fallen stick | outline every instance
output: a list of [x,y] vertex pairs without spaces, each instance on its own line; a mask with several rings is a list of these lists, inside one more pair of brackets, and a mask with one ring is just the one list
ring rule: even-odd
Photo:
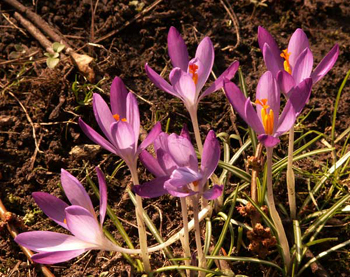
[[[9,223],[8,217],[11,213],[8,212],[0,199],[0,214],[2,221],[7,223],[7,228],[9,232],[13,238],[16,238],[18,234],[18,232],[15,227],[10,221]],[[44,276],[49,277],[55,277],[55,276],[46,266],[39,264],[38,264]],[[23,252],[31,263],[34,263],[31,258],[34,254],[32,251],[23,246],[19,245]]]

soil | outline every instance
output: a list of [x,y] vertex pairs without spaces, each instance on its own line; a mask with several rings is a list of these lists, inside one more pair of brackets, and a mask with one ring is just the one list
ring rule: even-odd
[[[259,78],[266,69],[257,42],[257,30],[259,25],[264,26],[278,41],[282,49],[286,48],[290,36],[296,28],[302,28],[308,36],[316,65],[336,42],[340,48],[340,55],[333,69],[313,89],[312,96],[303,115],[309,114],[303,123],[304,130],[315,130],[330,136],[334,102],[339,88],[348,69],[350,54],[350,6],[347,1],[333,0],[266,1],[264,6],[254,7],[253,1],[180,1],[162,1],[153,9],[129,24],[142,8],[139,4],[144,4],[143,11],[151,5],[153,1],[136,1],[139,6],[133,6],[129,0],[29,1],[20,1],[33,10],[68,39],[77,51],[88,53],[95,61],[94,69],[97,74],[94,83],[88,83],[69,60],[63,61],[54,69],[47,68],[43,48],[14,18],[14,8],[2,2],[0,22],[0,136],[0,198],[8,210],[18,215],[24,225],[21,230],[47,230],[63,232],[60,228],[41,213],[32,198],[30,193],[43,190],[63,199],[66,199],[59,186],[60,168],[67,169],[88,187],[85,180],[86,174],[91,174],[95,180],[94,167],[99,165],[107,175],[109,202],[115,212],[123,221],[124,227],[133,240],[137,242],[137,230],[135,226],[134,208],[125,191],[126,186],[130,183],[129,173],[124,166],[112,177],[112,173],[121,159],[91,145],[88,151],[85,145],[93,143],[82,133],[77,123],[79,117],[98,130],[91,104],[81,102],[87,92],[98,92],[108,101],[110,84],[115,76],[121,77],[128,88],[138,96],[142,125],[147,132],[157,120],[161,120],[164,131],[168,119],[170,119],[169,132],[179,132],[183,123],[191,126],[189,116],[180,101],[154,87],[145,74],[144,66],[147,61],[157,72],[169,72],[169,57],[167,53],[167,34],[170,26],[174,26],[180,31],[188,46],[190,56],[194,56],[197,44],[205,36],[209,36],[214,43],[216,56],[214,70],[217,76],[235,60],[239,60],[249,92],[253,96]],[[93,251],[86,255],[66,263],[50,266],[50,270],[57,276],[98,276],[103,272],[109,272],[111,276],[136,276],[122,256],[100,251]],[[204,98],[199,107],[200,130],[205,135],[211,128],[218,132],[235,133],[234,125],[246,127],[245,123],[239,118],[232,117],[229,104],[221,91]],[[6,229],[2,228],[0,235],[0,276],[41,276],[41,271],[29,263]],[[144,206],[163,237],[167,238],[181,227],[179,204],[177,199],[165,196],[158,199],[145,201]],[[348,247],[323,259],[321,263],[332,276],[349,276]],[[336,135],[341,134],[349,125],[350,105],[349,87],[345,86],[340,100],[336,124]],[[269,268],[250,264],[231,264],[234,273],[252,276],[267,276]],[[317,161],[310,160],[297,163],[300,168],[322,171],[322,167],[330,158],[329,153],[317,157]],[[336,236],[341,241],[348,240],[349,228],[329,228],[322,236]],[[156,253],[151,255],[153,268],[169,265],[162,253]],[[278,201],[286,206],[287,200],[282,178],[276,190]],[[228,3],[237,18],[239,34],[239,41],[234,23],[224,7]],[[95,44],[96,39],[124,26],[121,31]],[[140,177],[142,181],[149,180],[150,176],[140,165]],[[282,143],[275,152],[282,157],[286,150],[286,143]],[[180,257],[182,252],[180,245],[175,243],[173,250],[176,257]],[[122,241],[108,219],[107,224],[117,240]],[[331,244],[312,249],[316,254],[335,244]],[[238,255],[245,256],[255,256],[244,248]],[[71,152],[77,145],[81,148],[77,155]],[[232,150],[238,149],[239,144],[232,140]],[[73,91],[73,83],[79,88],[77,97]],[[299,191],[307,192],[306,181],[303,187],[298,187]],[[90,190],[95,207],[99,202]],[[169,272],[163,276],[177,276],[175,272]],[[304,276],[312,276],[311,271],[306,271]],[[148,244],[156,244],[155,240],[151,239]],[[232,184],[239,179],[231,178]],[[324,145],[316,144],[315,149]]]

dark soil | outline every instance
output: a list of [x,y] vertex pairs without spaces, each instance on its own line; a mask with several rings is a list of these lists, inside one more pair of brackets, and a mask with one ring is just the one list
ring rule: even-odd
[[[348,2],[339,0],[267,1],[267,7],[258,7],[254,12],[254,5],[248,1],[228,1],[238,20],[240,38],[238,42],[235,27],[221,1],[164,1],[116,34],[94,45],[88,44],[121,27],[136,16],[139,12],[127,1],[90,1],[86,0],[74,1],[20,1],[34,11],[63,34],[80,53],[85,52],[94,58],[99,90],[92,91],[101,93],[108,101],[109,87],[115,75],[121,77],[129,88],[142,98],[138,99],[143,128],[148,131],[157,119],[162,121],[163,130],[170,117],[170,132],[179,132],[184,122],[191,126],[189,117],[181,102],[153,86],[145,74],[144,67],[146,61],[159,73],[169,64],[166,41],[169,26],[174,26],[181,32],[188,46],[190,56],[194,56],[197,44],[205,36],[209,36],[214,43],[216,56],[214,71],[217,76],[235,60],[239,60],[250,93],[254,94],[258,79],[266,69],[257,42],[257,29],[259,25],[268,29],[284,50],[290,36],[296,28],[301,28],[308,34],[316,65],[336,42],[340,47],[340,55],[334,68],[314,87],[311,99],[304,114],[312,110],[303,124],[306,129],[312,129],[329,135],[334,104],[338,89],[349,67],[350,49],[350,7]],[[89,173],[96,179],[93,170],[98,164],[107,175],[111,175],[120,159],[100,149],[92,152],[83,151],[76,155],[70,154],[74,147],[92,143],[80,130],[77,121],[80,116],[93,127],[97,127],[90,104],[80,106],[72,90],[72,84],[76,79],[81,89],[79,100],[93,87],[93,83],[84,88],[85,79],[69,61],[62,62],[53,70],[47,68],[43,48],[13,17],[14,9],[5,3],[0,3],[0,79],[1,92],[0,99],[0,197],[7,209],[20,217],[27,226],[21,230],[62,230],[39,211],[31,196],[33,191],[44,191],[65,199],[59,185],[60,169],[65,168],[81,180]],[[124,276],[133,275],[130,267],[121,256],[103,252],[93,251],[81,259],[49,267],[56,276],[96,276],[107,271],[113,276]],[[133,205],[124,190],[130,181],[129,171],[123,166],[114,177],[108,177],[109,203],[122,220],[128,234],[137,242]],[[4,227],[0,234],[0,276],[41,276],[41,271],[28,263],[26,258]],[[206,134],[209,129],[234,133],[228,102],[221,91],[206,98],[200,105],[199,116],[202,134]],[[178,199],[165,196],[152,201],[145,201],[146,210],[165,239],[181,227]],[[347,253],[337,252],[320,261],[332,276],[349,276],[349,267]],[[340,102],[336,125],[336,136],[349,127],[350,103],[349,88],[345,87]],[[251,265],[231,265],[235,273],[251,276],[266,276],[268,268]],[[169,265],[161,253],[152,254],[153,267]],[[326,236],[338,236],[340,241],[347,240],[350,232],[343,228]],[[181,245],[175,244],[172,249],[177,257],[181,256]],[[279,201],[286,205],[286,194],[280,189]],[[149,177],[140,165],[141,180],[145,181]],[[286,148],[282,143],[276,154],[284,155]],[[331,155],[319,156],[319,163],[329,160]],[[93,26],[91,2],[96,8]],[[247,126],[237,117],[235,124],[239,126]],[[144,9],[151,5],[153,1],[138,1],[145,4]],[[111,231],[121,243],[121,239],[111,225]],[[250,252],[243,250],[239,255],[254,256]],[[33,128],[40,151],[36,151]],[[311,248],[317,254],[324,248]],[[232,147],[236,150],[240,146],[233,141]],[[177,276],[174,271],[163,276]],[[307,186],[298,189],[307,193]],[[97,197],[93,196],[94,204],[98,205]],[[304,276],[312,276],[311,271]],[[152,239],[149,244],[157,243]]]

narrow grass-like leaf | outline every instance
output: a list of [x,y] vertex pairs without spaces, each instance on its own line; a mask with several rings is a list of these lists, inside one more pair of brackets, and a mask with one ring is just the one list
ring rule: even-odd
[[153,271],[153,273],[157,273],[174,270],[190,270],[199,272],[199,271],[213,274],[213,276],[228,276],[222,272],[210,270],[198,267],[192,266],[179,265],[177,266],[168,266],[160,268],[157,269]]
[[212,223],[210,219],[211,218],[206,218],[206,228],[204,244],[204,251],[203,249],[204,255],[208,255],[207,254],[209,250],[211,240],[212,230]]
[[[252,227],[245,223],[243,223],[234,219],[230,218],[232,219],[230,220],[231,224],[238,226],[240,226],[249,231],[253,229]],[[219,212],[218,215],[218,217],[213,220],[226,221],[228,217],[225,213],[221,212]],[[219,218],[220,217],[222,218]]]
[[297,268],[300,263],[301,263],[302,257],[302,253],[303,247],[301,237],[302,237],[301,232],[300,226],[299,225],[299,221],[297,220],[293,220],[293,221],[294,239],[296,247],[296,254]]
[[219,167],[220,167],[227,170],[237,177],[247,182],[250,182],[252,176],[243,170],[235,166],[228,163],[222,162],[224,161],[219,161]]
[[327,250],[322,252],[315,257],[308,261],[300,270],[297,275],[297,276],[301,276],[302,272],[309,267],[312,263],[316,262],[316,261],[332,252],[342,248],[350,244],[350,240],[348,240],[335,246]]
[[308,247],[310,247],[314,245],[326,242],[332,241],[336,241],[339,239],[336,237],[331,238],[333,237],[329,238],[324,238],[312,241],[305,244]]

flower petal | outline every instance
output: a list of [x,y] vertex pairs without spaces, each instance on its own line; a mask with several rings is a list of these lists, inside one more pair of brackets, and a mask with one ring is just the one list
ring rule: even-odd
[[301,83],[304,79],[309,78],[311,73],[313,65],[313,57],[312,53],[309,48],[306,48],[300,55],[297,60],[293,69],[292,74],[296,84],[297,84]]
[[87,251],[87,249],[81,249],[77,250],[66,251],[50,252],[41,252],[33,255],[31,258],[35,263],[46,264],[52,264],[61,263],[72,259],[78,256]]
[[[275,40],[268,31],[263,28],[264,27],[259,26],[258,29],[258,41],[260,49],[262,52],[264,56],[264,61],[265,59],[264,46],[265,44],[269,45],[269,51],[270,51],[268,59],[273,58],[275,65],[276,63],[276,67],[282,70],[283,68],[283,60],[280,56],[281,52]],[[266,63],[267,68],[271,71],[271,70]],[[275,73],[274,76],[276,76]]]
[[250,99],[249,97],[246,101],[244,108],[244,117],[243,117],[247,123],[257,134],[264,134],[265,132],[264,128],[256,112],[251,103]]
[[172,176],[171,174],[170,179],[166,182],[168,183],[175,187],[181,187],[185,185],[187,185],[195,181],[197,181],[203,177],[202,174],[187,167],[180,167],[173,171]]
[[112,128],[112,133],[115,138],[117,148],[118,148],[119,155],[124,159],[127,164],[129,164],[133,162],[135,158],[135,144],[136,144],[135,140],[135,136],[133,127],[127,122],[120,121],[113,124],[112,125],[111,130]]
[[270,136],[270,135],[263,134],[258,136],[258,140],[266,147],[273,147],[277,145],[280,141],[277,137]]
[[79,125],[82,130],[89,138],[90,139],[97,144],[98,144],[110,152],[118,155],[118,151],[115,146],[108,141],[98,133],[92,128],[88,125],[80,118],[79,119]]
[[171,175],[171,174],[175,169],[179,167],[177,163],[174,160],[170,153],[165,151],[162,149],[158,149],[157,152],[157,157],[159,164],[164,171],[165,173],[165,175]]
[[279,119],[278,125],[275,136],[279,136],[284,133],[290,130],[294,124],[296,119],[296,113],[294,109],[290,99],[289,99],[286,104]]
[[168,143],[169,153],[172,157],[173,159],[179,167],[190,167],[193,171],[198,171],[198,160],[193,146],[190,141],[186,138],[179,136],[175,134],[171,134],[168,139]]
[[293,77],[287,72],[284,70],[282,70],[278,72],[277,77],[277,82],[280,88],[287,98],[289,98],[290,93],[291,89],[295,86],[295,82]]
[[64,221],[65,217],[65,209],[69,205],[60,199],[50,194],[42,192],[33,192],[32,196],[37,204],[44,213],[51,219],[61,226],[67,229],[67,225]]
[[78,180],[78,179],[65,170],[61,168],[61,184],[66,195],[72,205],[77,205],[83,207],[89,211],[90,213],[95,214],[93,206],[90,198],[84,187],[82,185]]
[[293,70],[297,62],[297,60],[299,56],[306,48],[310,48],[307,36],[306,35],[302,29],[298,28],[293,34],[290,39],[289,41],[288,48],[288,52],[291,53],[289,58],[289,62],[292,68]]
[[200,100],[206,96],[220,89],[224,86],[224,83],[225,79],[230,80],[233,78],[239,67],[239,62],[237,61],[235,61],[215,80],[215,82],[200,95],[199,100]]
[[291,102],[296,113],[297,117],[301,112],[305,105],[309,100],[311,93],[313,82],[312,83],[312,78],[307,78],[297,86],[295,87],[291,90],[289,99]]
[[277,58],[275,54],[270,47],[266,42],[263,48],[263,57],[268,71],[272,72],[273,76],[276,77],[279,70],[284,70],[282,59],[283,58],[279,57]]
[[113,115],[118,114],[121,118],[125,118],[127,117],[126,110],[126,100],[128,93],[128,92],[121,78],[117,77],[115,77],[111,85],[110,94],[110,102],[111,108]]
[[150,144],[154,142],[154,141],[159,135],[162,131],[161,130],[161,123],[159,122],[158,121],[155,125],[144,140],[143,140],[138,149],[138,152],[136,153],[142,153],[140,152],[147,148]]
[[172,26],[169,30],[167,41],[168,45],[168,53],[171,59],[173,66],[181,68],[183,71],[187,71],[188,64],[189,60],[189,57],[186,45],[183,39],[180,34],[176,29],[176,28]]
[[203,68],[200,70],[202,74],[198,74],[198,82],[196,86],[197,88],[197,92],[198,92],[202,89],[208,78],[212,69],[214,61],[215,56],[214,47],[209,37],[205,37],[200,43],[197,48],[195,58],[196,58],[200,61]]
[[215,184],[212,188],[208,190],[203,193],[203,197],[209,200],[213,200],[217,198],[222,194],[223,190],[223,186],[221,185],[217,185]]
[[337,43],[330,51],[322,60],[318,65],[314,71],[311,75],[314,84],[324,77],[328,72],[334,65],[338,57],[339,53],[339,47]]
[[183,71],[179,68],[174,68],[171,73],[170,79],[174,89],[180,96],[187,108],[191,107],[195,105],[196,105],[198,99],[197,98],[196,86],[193,80],[191,75],[186,72]]
[[236,112],[247,122],[246,118],[245,117],[245,111],[244,109],[246,101],[247,100],[244,95],[240,90],[234,83],[229,81],[226,79],[224,83],[224,90],[227,97],[230,103]]
[[140,153],[139,157],[142,163],[147,169],[147,170],[151,172],[154,176],[159,177],[166,175],[166,174],[159,164],[158,160],[145,150],[144,150]]
[[168,179],[169,181],[169,176],[163,176],[154,179],[141,185],[136,185],[133,187],[133,191],[140,196],[144,198],[156,198],[168,193],[168,191],[164,188],[164,184]]
[[213,130],[210,130],[205,140],[203,147],[203,151],[201,159],[201,172],[203,176],[203,181],[205,182],[212,174],[215,170],[218,164],[220,157],[220,145]]
[[187,125],[187,123],[186,125],[184,122],[183,127],[181,131],[180,136],[181,136],[188,139],[190,142],[191,140],[191,139]]
[[138,105],[136,98],[134,94],[130,92],[127,97],[126,104],[126,108],[127,118],[126,116],[127,121],[133,128],[135,136],[135,140],[137,141],[139,137],[140,127],[140,117]]
[[80,206],[71,206],[65,209],[66,215],[67,225],[70,231],[76,238],[81,240],[87,242],[98,245],[101,245],[103,240],[104,235],[102,229],[98,223],[94,215],[84,208]]
[[154,84],[155,86],[164,91],[174,96],[179,97],[178,93],[176,92],[175,91],[172,86],[157,73],[150,67],[146,63],[145,68],[146,72],[149,78]]
[[100,224],[102,228],[103,224],[105,218],[107,207],[107,190],[106,181],[104,175],[100,169],[101,168],[96,167],[95,169],[97,174],[99,186],[100,202],[100,211],[99,215],[100,219]]
[[27,232],[19,234],[15,239],[16,243],[17,243],[27,248],[37,252],[43,252],[64,251],[77,250],[81,249],[94,248],[97,246],[96,245],[83,241],[75,237],[70,235],[53,232],[47,231],[30,231],[32,232]]

